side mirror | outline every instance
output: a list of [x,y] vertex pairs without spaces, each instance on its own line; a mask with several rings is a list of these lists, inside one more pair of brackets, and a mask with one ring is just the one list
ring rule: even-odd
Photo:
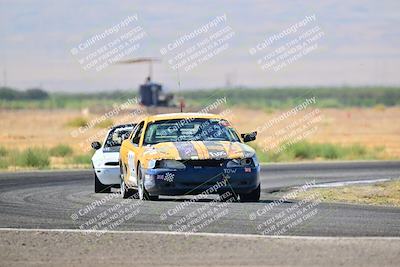
[[96,150],[100,149],[101,147],[101,146],[100,142],[96,141],[91,143],[91,147]]
[[256,131],[249,133],[241,134],[241,138],[242,137],[244,142],[248,142],[253,141],[256,139],[257,133]]

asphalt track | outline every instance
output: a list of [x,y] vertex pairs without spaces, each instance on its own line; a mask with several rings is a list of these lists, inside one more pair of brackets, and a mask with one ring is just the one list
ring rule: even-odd
[[[275,197],[269,193],[279,189],[302,185],[313,180],[319,183],[400,177],[400,162],[372,162],[307,163],[297,164],[270,164],[262,167],[262,194],[260,203],[215,203],[210,200],[204,200],[197,202],[190,202],[188,197],[176,199],[166,198],[156,202],[142,202],[135,200],[123,201],[117,194],[93,194],[93,171],[57,171],[4,173],[0,173],[0,228],[59,229],[88,229],[101,222],[99,229],[133,231],[181,231],[183,226],[193,219],[190,214],[206,213],[209,209],[222,216],[197,228],[188,228],[198,232],[213,233],[254,234],[259,235],[263,232],[276,235],[277,231],[266,231],[272,219],[289,210],[294,214],[296,201],[287,201],[275,206],[266,212],[266,207],[270,207]],[[308,209],[313,212],[301,223],[287,227],[278,234],[299,236],[364,237],[368,236],[383,237],[400,237],[400,209],[396,208],[358,205],[320,203]],[[125,218],[117,224],[112,224],[107,219],[122,210],[126,210],[119,216]]]

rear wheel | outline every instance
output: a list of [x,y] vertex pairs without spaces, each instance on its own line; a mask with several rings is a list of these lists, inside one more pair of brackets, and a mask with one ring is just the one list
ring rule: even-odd
[[105,185],[100,182],[95,172],[94,174],[94,185],[95,193],[110,193],[111,191],[111,185]]
[[258,202],[260,199],[260,185],[258,185],[258,187],[254,190],[249,193],[245,194],[239,194],[240,196],[240,201],[243,202]]
[[149,195],[149,194],[145,188],[144,183],[144,179],[140,166],[138,168],[138,176],[137,174],[138,180],[137,178],[138,191],[139,199],[144,200],[152,200],[154,201],[159,199],[159,196],[157,195]]

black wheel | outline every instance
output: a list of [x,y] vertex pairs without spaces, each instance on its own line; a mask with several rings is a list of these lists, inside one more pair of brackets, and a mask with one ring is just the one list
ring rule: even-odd
[[260,199],[260,185],[258,185],[258,187],[254,190],[249,193],[245,194],[240,194],[240,201],[243,202],[258,202]]
[[155,201],[159,199],[159,196],[157,195],[149,195],[149,194],[145,188],[144,183],[144,181],[142,173],[140,166],[138,166],[138,173],[137,177],[138,177],[137,183],[138,187],[138,191],[139,199],[144,200],[150,200]]
[[123,199],[134,198],[135,198],[135,193],[136,193],[133,189],[127,188],[125,183],[122,179],[121,182],[120,191]]
[[120,162],[120,175],[121,179],[120,184],[120,191],[122,198],[126,199],[129,198],[135,198],[136,193],[133,189],[127,188],[127,187],[124,181],[124,178],[126,174],[126,169],[124,165]]
[[100,182],[95,172],[94,174],[94,181],[95,193],[110,193],[111,191],[111,185],[105,185]]

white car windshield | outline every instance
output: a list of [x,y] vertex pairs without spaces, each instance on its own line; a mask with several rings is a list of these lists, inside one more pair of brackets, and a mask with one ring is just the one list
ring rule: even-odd
[[120,147],[122,142],[131,132],[133,128],[134,127],[125,127],[121,128],[115,128],[110,131],[105,142],[104,146],[104,150],[106,151],[110,151],[119,150]]

